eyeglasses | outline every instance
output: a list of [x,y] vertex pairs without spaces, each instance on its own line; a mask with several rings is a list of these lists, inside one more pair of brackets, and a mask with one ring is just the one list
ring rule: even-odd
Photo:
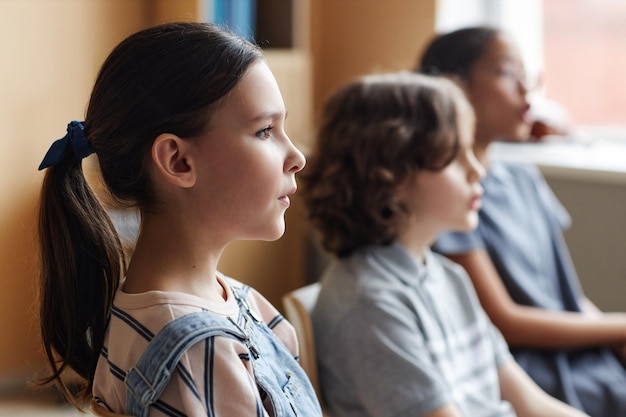
[[514,88],[522,86],[528,93],[538,87],[538,81],[529,76],[523,68],[517,65],[510,63],[504,63],[497,65],[480,67],[476,67],[480,72],[497,77],[503,82],[509,84]]

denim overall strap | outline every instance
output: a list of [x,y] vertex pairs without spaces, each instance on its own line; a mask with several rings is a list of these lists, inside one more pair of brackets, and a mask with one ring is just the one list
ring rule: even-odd
[[215,336],[223,336],[237,339],[244,342],[248,339],[243,332],[225,318],[205,312],[199,312],[186,315],[176,319],[164,326],[150,342],[135,366],[126,374],[125,381],[127,394],[126,413],[138,417],[147,417],[150,405],[157,401],[164,390],[180,359],[189,348],[199,341]]
[[267,395],[276,417],[321,417],[322,413],[318,400],[307,376],[292,354],[278,338],[263,320],[259,313],[252,308],[247,301],[247,297],[250,287],[244,285],[243,287],[231,286],[232,291],[240,306],[240,310],[244,317],[244,326],[247,337],[250,339],[249,348],[254,355],[253,347],[259,353],[254,356],[254,375],[259,389]]

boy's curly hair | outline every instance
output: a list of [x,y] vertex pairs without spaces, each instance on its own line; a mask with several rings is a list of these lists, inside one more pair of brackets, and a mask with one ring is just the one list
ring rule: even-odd
[[458,137],[459,114],[462,106],[471,113],[471,108],[460,88],[448,79],[408,72],[365,76],[348,83],[336,91],[326,102],[313,154],[308,157],[308,164],[300,177],[309,218],[320,233],[322,246],[328,251],[339,257],[344,257],[365,246],[390,243],[397,237],[397,216],[406,209],[395,202],[393,197],[396,187],[415,170],[441,170],[455,158],[459,148]]

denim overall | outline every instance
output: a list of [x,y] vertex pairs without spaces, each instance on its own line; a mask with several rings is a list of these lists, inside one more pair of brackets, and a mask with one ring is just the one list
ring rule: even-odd
[[186,350],[201,340],[217,336],[228,337],[238,340],[247,346],[256,382],[260,392],[266,393],[270,400],[276,417],[321,417],[322,413],[314,391],[305,373],[293,356],[260,318],[257,312],[251,309],[246,300],[247,286],[241,289],[230,287],[238,302],[243,319],[243,328],[231,320],[208,312],[200,312],[188,314],[170,322],[152,339],[136,364],[128,373],[125,379],[127,390],[126,413],[138,417],[147,417],[150,405],[160,397],[177,365]]

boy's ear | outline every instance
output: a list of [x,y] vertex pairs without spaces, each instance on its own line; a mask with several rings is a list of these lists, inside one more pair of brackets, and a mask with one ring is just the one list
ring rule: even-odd
[[402,182],[396,185],[392,193],[392,203],[397,204],[404,204],[408,196],[408,188],[410,185],[409,183],[410,179],[406,177]]
[[196,173],[189,152],[191,142],[182,139],[176,135],[167,133],[162,133],[153,141],[151,152],[151,156],[157,170],[167,182],[180,187],[188,188],[194,185],[196,180]]

